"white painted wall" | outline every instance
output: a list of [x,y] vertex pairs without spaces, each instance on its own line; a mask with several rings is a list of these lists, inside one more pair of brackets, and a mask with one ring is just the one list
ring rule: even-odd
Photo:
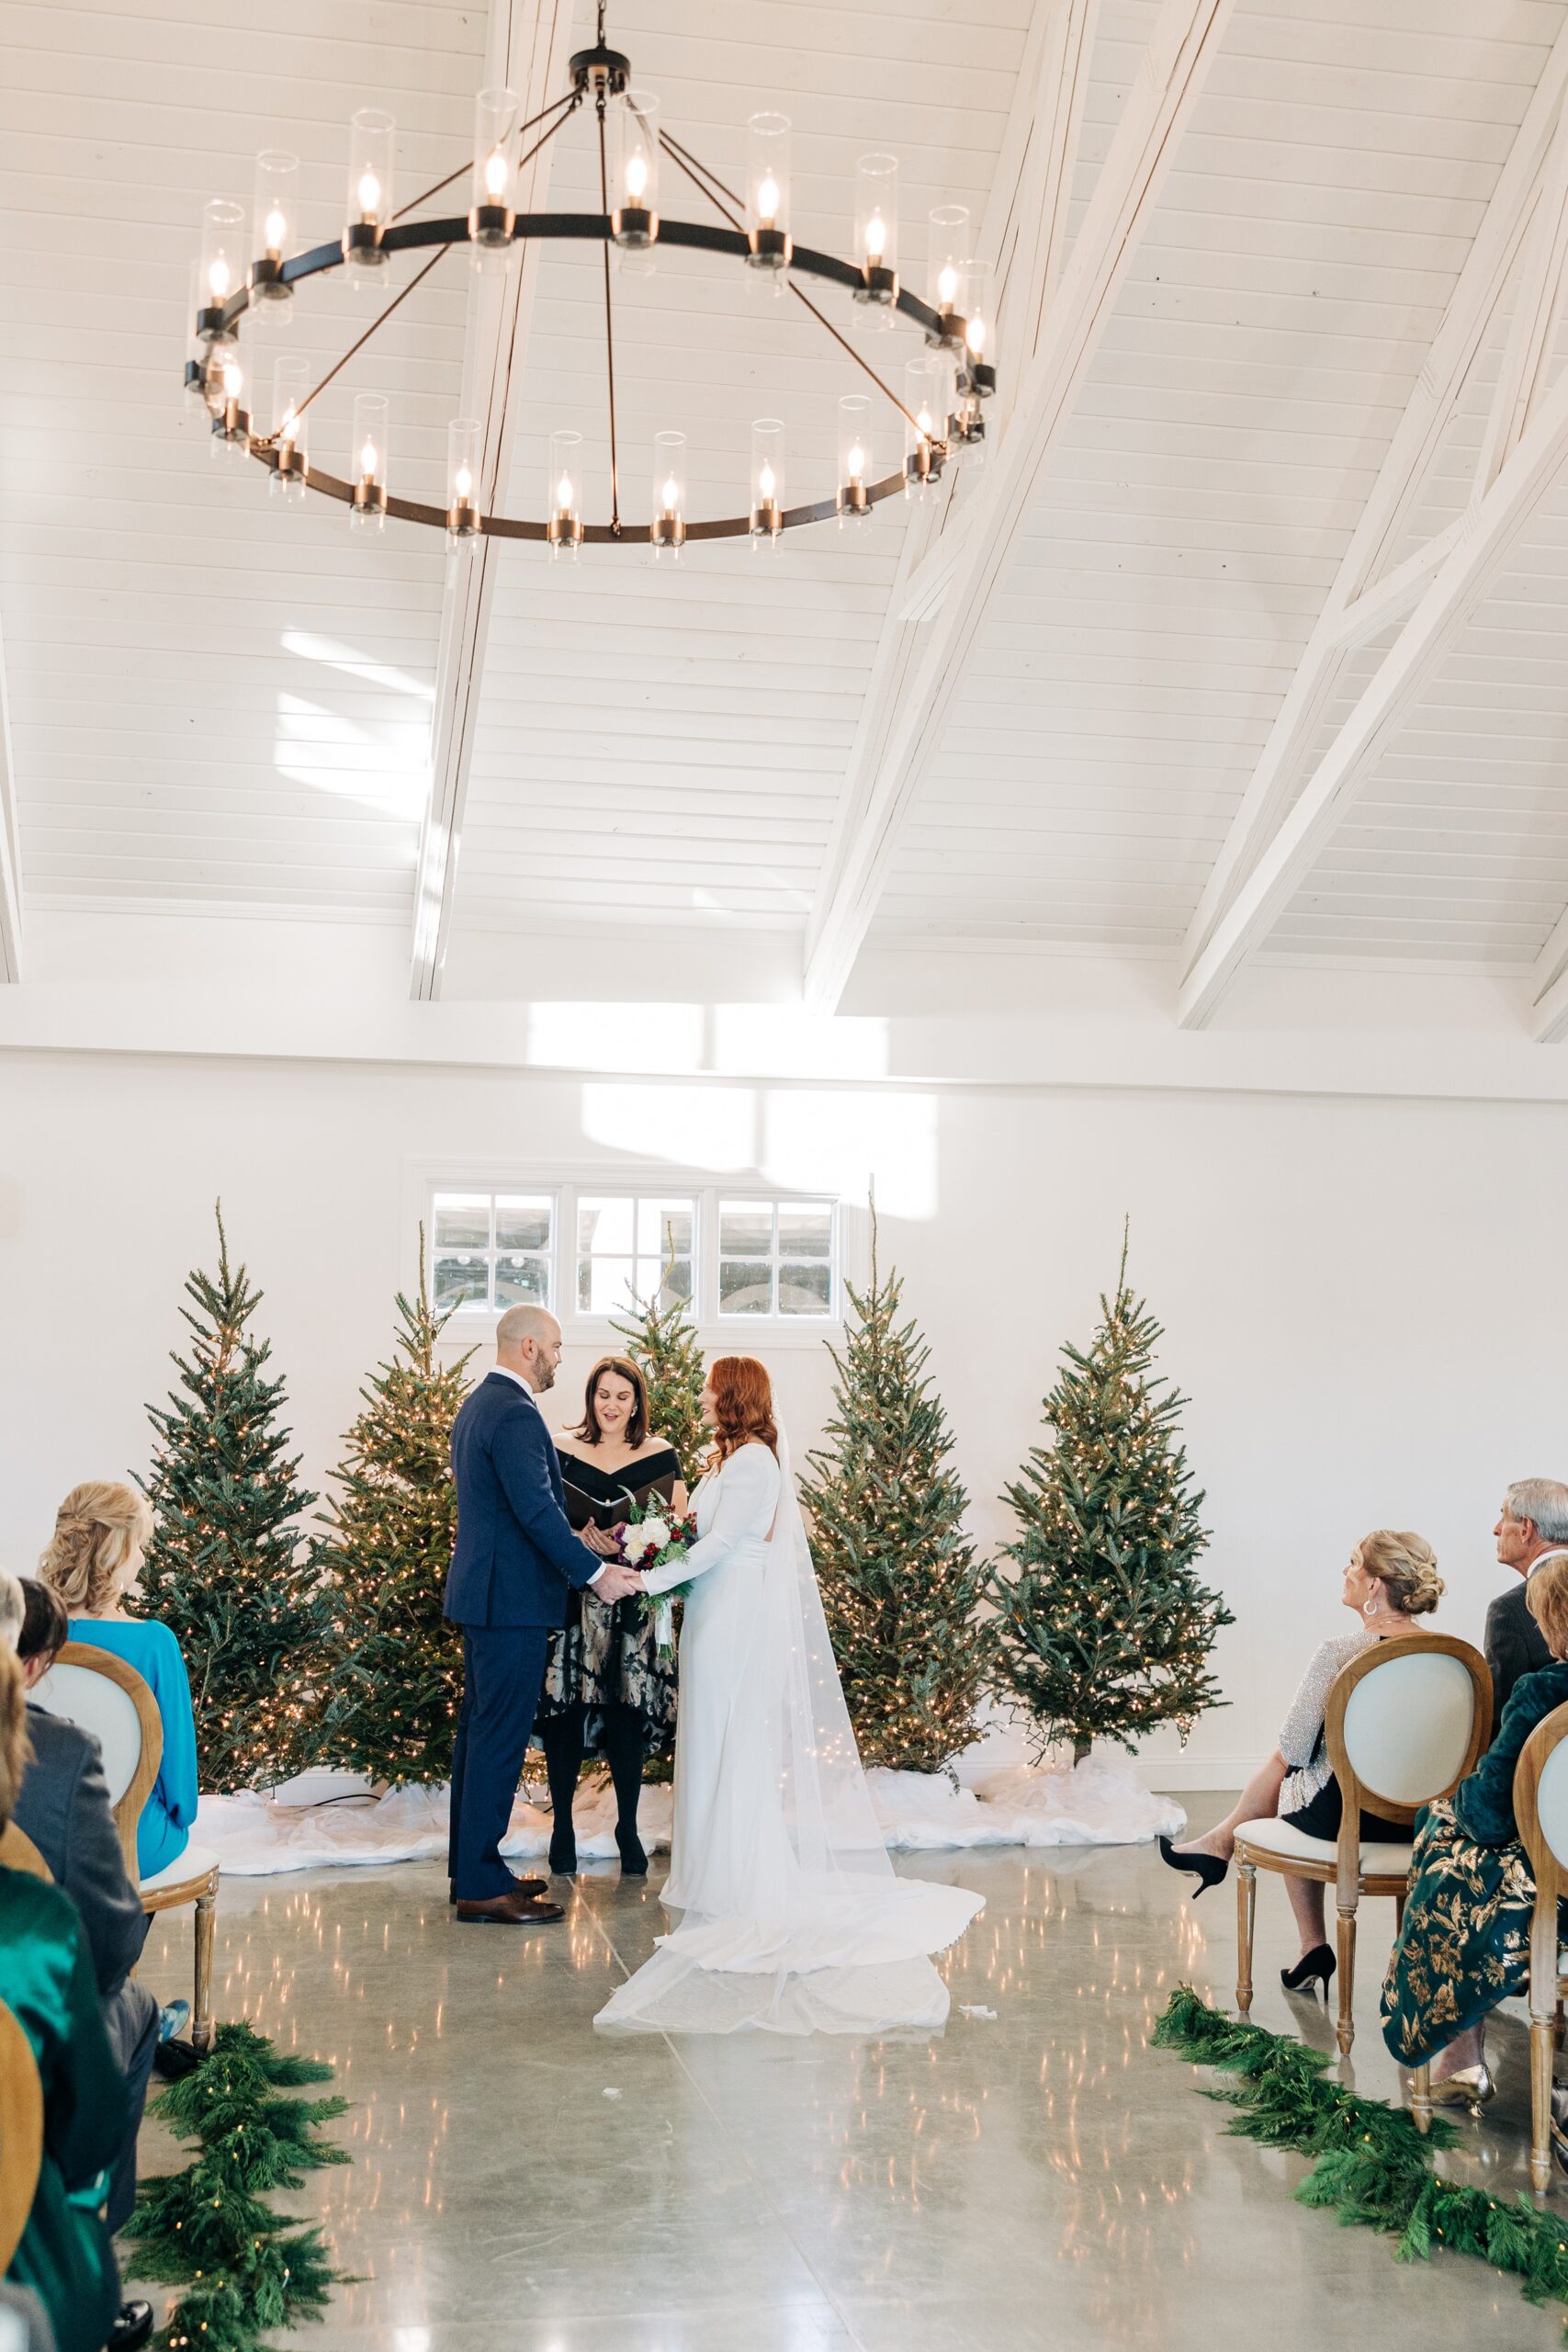
[[[1113,1278],[1123,1208],[1133,1216],[1133,1272],[1168,1329],[1164,1360],[1190,1394],[1190,1453],[1209,1492],[1213,1568],[1239,1618],[1221,1654],[1230,1707],[1202,1723],[1184,1758],[1162,1736],[1158,1777],[1176,1786],[1230,1784],[1268,1747],[1304,1654],[1338,1629],[1338,1572],[1353,1538],[1378,1522],[1416,1526],[1435,1543],[1450,1589],[1440,1624],[1474,1638],[1498,1578],[1488,1530],[1509,1476],[1568,1469],[1568,1254],[1558,1244],[1568,1109],[1557,1104],[1136,1090],[1018,1091],[576,1078],[516,1071],[23,1052],[0,1055],[0,1560],[24,1569],[45,1540],[58,1497],[74,1480],[146,1464],[145,1401],[162,1395],[186,1268],[212,1254],[211,1201],[221,1191],[231,1239],[268,1295],[263,1311],[313,1481],[329,1469],[364,1374],[389,1343],[392,1291],[410,1278],[419,1164],[623,1163],[615,1140],[636,1116],[640,1148],[697,1170],[756,1170],[789,1183],[854,1190],[876,1175],[885,1244],[931,1339],[981,1535],[998,1539],[1007,1518],[995,1498],[1032,1439],[1058,1341],[1090,1335],[1099,1289]],[[816,1434],[831,1371],[818,1347],[773,1357],[786,1411],[801,1439]],[[574,1346],[561,1394],[568,1398],[588,1359]]]

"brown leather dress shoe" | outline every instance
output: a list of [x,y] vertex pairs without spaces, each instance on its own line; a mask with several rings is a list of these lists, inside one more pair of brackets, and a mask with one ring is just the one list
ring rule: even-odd
[[565,1915],[563,1906],[525,1895],[519,1892],[479,1900],[458,1900],[456,1905],[456,1917],[459,1922],[512,1925],[543,1924],[561,1920]]
[[[540,1895],[546,1892],[547,1882],[537,1876],[513,1880],[511,1892],[525,1896]],[[458,1899],[456,1893],[455,1883],[449,1880],[448,1905],[455,1905]]]

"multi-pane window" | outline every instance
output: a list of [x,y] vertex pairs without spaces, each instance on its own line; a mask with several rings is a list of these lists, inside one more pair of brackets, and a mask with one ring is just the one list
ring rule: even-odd
[[694,1264],[697,1218],[695,1200],[691,1196],[604,1194],[581,1193],[577,1196],[577,1261],[576,1305],[579,1314],[600,1317],[622,1314],[635,1304],[657,1297],[661,1306],[694,1299]]
[[832,1251],[833,1212],[831,1203],[728,1198],[718,1203],[718,1311],[721,1316],[829,1316],[833,1306]]
[[434,1247],[432,1294],[436,1308],[469,1306],[500,1312],[519,1303],[552,1306],[555,1202],[551,1194],[541,1193],[436,1193],[433,1204]]

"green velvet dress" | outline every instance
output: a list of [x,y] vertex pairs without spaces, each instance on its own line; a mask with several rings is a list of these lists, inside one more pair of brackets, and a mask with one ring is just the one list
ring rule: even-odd
[[6,2278],[36,2292],[52,2322],[58,2352],[101,2352],[118,2312],[121,2294],[111,2241],[100,2217],[108,2169],[119,2149],[128,2122],[126,2089],[105,2031],[90,1959],[75,1909],[60,1890],[29,1875],[0,1867],[0,1996],[22,2027],[39,2065],[44,2105],[44,2154],[31,2214]]
[[1536,1892],[1513,1810],[1513,1776],[1522,1747],[1538,1724],[1568,1699],[1568,1664],[1557,1663],[1519,1679],[1486,1756],[1450,1799],[1425,1807],[1416,1816],[1408,1895],[1401,1928],[1383,1986],[1382,2009],[1385,2042],[1397,2062],[1412,2067],[1427,2062],[1504,1999],[1528,1990],[1529,1932]]

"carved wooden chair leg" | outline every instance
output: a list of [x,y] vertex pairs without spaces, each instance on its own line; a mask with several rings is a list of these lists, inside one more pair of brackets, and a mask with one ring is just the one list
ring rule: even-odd
[[215,1932],[216,1890],[210,1890],[197,1897],[195,1922],[195,1992],[191,2040],[194,2048],[206,2052],[211,2045],[215,2030],[211,2007],[211,1984]]
[[1430,2066],[1428,2063],[1411,2069],[1411,2109],[1413,2120],[1418,2132],[1424,2134],[1429,2132],[1433,2113]]
[[1554,2047],[1554,2017],[1532,2011],[1530,2028],[1531,2089],[1531,2141],[1530,2167],[1532,2185],[1537,2193],[1545,2193],[1551,2186],[1552,2165],[1551,2137]]
[[1237,1965],[1236,2003],[1239,2015],[1249,2015],[1253,1996],[1252,1965],[1255,1928],[1257,1867],[1250,1861],[1241,1861],[1237,1873]]
[[1357,1934],[1357,1913],[1353,1910],[1339,1910],[1337,1917],[1337,1969],[1339,1986],[1337,2044],[1342,2054],[1348,2054],[1354,2039],[1353,2007],[1354,1974]]

